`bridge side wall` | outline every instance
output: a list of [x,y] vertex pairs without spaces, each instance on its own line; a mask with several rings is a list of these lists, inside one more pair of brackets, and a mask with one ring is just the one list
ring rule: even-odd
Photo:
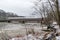
[[10,20],[11,23],[40,23],[42,21],[38,20]]

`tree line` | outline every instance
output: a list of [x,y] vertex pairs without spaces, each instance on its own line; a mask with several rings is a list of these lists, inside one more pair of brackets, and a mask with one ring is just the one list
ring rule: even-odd
[[18,17],[18,15],[14,13],[10,12],[5,12],[5,11],[0,9],[0,21],[2,19],[6,19],[8,17]]

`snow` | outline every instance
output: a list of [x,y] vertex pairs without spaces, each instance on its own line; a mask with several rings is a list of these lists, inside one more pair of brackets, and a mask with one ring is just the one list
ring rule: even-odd
[[27,36],[27,40],[35,40],[35,39],[32,34],[30,34]]
[[60,40],[60,36],[58,36],[57,35],[56,40]]

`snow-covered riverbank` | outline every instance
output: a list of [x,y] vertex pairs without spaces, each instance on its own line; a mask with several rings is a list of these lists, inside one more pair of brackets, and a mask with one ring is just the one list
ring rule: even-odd
[[[0,23],[0,38],[2,36],[3,38],[4,36],[8,37],[8,36],[13,38],[14,37],[17,35],[26,35],[27,32],[30,31],[32,30],[30,29],[34,29],[35,32],[39,32],[41,34],[46,33],[42,31],[41,32],[42,28],[43,27],[43,29],[44,29],[48,28],[44,25],[42,27],[42,25],[39,23],[26,23],[24,24],[20,23],[14,24],[16,23]],[[58,25],[55,25],[56,29],[57,27],[58,29]],[[59,28],[57,31],[57,32],[60,31]],[[3,35],[1,35],[1,34],[2,34]],[[40,34],[40,36],[41,36],[41,35]]]

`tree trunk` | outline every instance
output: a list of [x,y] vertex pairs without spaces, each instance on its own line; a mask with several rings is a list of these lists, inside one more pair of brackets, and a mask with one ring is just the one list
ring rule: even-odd
[[56,8],[57,14],[56,12],[57,16],[57,22],[59,26],[60,29],[60,17],[59,8],[59,4],[58,0],[56,0]]

